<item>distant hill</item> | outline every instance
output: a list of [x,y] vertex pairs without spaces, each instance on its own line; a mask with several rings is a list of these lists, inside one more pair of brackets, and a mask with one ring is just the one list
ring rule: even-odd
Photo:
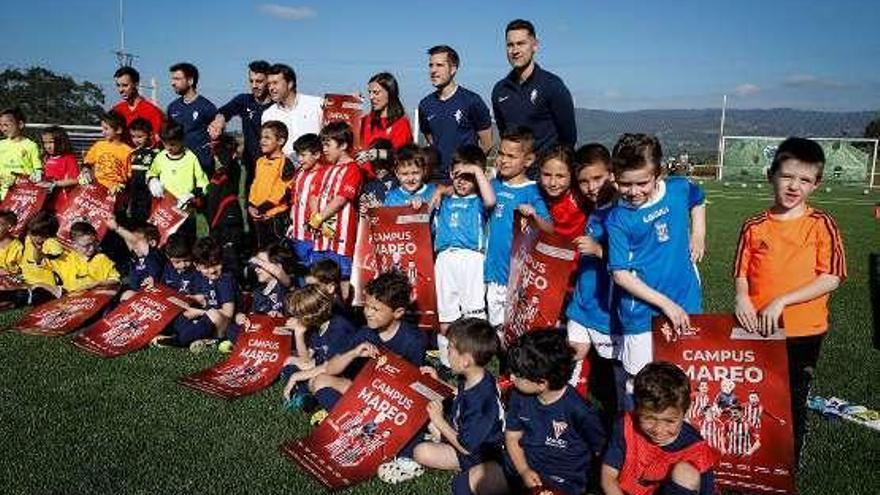
[[[717,151],[721,109],[673,110],[647,110],[624,112],[616,112],[577,108],[576,115],[579,143],[598,141],[610,146],[623,132],[643,132],[656,134],[661,139],[666,155],[686,150],[693,154],[703,154]],[[869,122],[880,115],[880,111],[838,112],[812,111],[780,108],[755,110],[728,110],[725,128],[725,135],[801,136],[810,137],[861,137]]]

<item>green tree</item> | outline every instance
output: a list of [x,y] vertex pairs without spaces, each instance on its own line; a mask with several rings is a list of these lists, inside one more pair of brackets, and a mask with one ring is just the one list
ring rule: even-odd
[[88,81],[78,83],[70,76],[60,75],[41,67],[33,67],[25,69],[11,68],[0,73],[0,108],[13,107],[20,107],[29,122],[89,125],[99,125],[100,115],[104,112],[103,105],[105,97],[100,87]]
[[866,127],[864,137],[869,138],[880,138],[880,117],[873,119]]

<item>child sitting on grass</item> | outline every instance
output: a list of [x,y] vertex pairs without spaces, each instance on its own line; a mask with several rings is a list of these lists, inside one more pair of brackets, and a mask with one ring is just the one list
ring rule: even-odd
[[717,459],[717,455],[694,427],[684,421],[690,402],[690,389],[688,377],[676,365],[665,362],[654,362],[646,365],[636,376],[634,382],[635,413],[624,413],[612,437],[604,457],[601,475],[601,485],[606,495],[650,495],[656,493],[667,495],[708,495],[714,493],[714,477],[712,468]]
[[[252,293],[252,301],[249,314],[259,314],[280,318],[284,315],[288,288],[291,283],[290,277],[287,273],[285,267],[292,266],[293,256],[291,252],[277,244],[272,244],[259,251],[250,261],[257,282]],[[247,318],[244,313],[238,312],[235,316],[234,320],[229,326],[226,333],[226,339],[219,344],[218,349],[221,353],[230,353]]]
[[61,281],[62,288],[68,292],[84,291],[95,287],[117,285],[120,281],[120,275],[111,259],[104,254],[97,251],[99,241],[95,228],[88,222],[74,222],[70,229],[70,234],[72,249],[65,249],[61,256],[50,261],[50,266]]
[[308,395],[308,388],[314,377],[326,371],[326,362],[346,350],[350,337],[356,333],[356,328],[345,318],[333,312],[334,297],[317,285],[308,285],[291,293],[288,304],[291,317],[286,324],[293,329],[295,344],[295,355],[287,359],[282,374],[282,379],[287,378],[283,393],[286,408],[295,409],[302,407]]

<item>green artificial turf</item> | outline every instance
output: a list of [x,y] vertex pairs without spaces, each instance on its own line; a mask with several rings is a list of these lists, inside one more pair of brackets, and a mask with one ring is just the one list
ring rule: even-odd
[[[149,349],[112,360],[101,359],[72,347],[69,337],[43,338],[0,331],[0,493],[97,493],[300,494],[324,491],[278,452],[281,442],[307,434],[310,428],[305,414],[281,411],[280,384],[255,396],[229,403],[179,386],[174,379],[207,367],[223,358],[215,353],[194,355],[184,351]],[[880,231],[872,211],[877,195],[864,196],[861,189],[836,189],[816,192],[814,204],[833,213],[843,232],[847,250],[849,279],[832,297],[832,329],[823,349],[815,390],[819,395],[839,397],[880,409],[880,351],[871,349],[871,317],[867,279],[867,253],[880,250]],[[798,482],[801,494],[879,494],[880,432],[812,414],[803,470]],[[769,203],[768,188],[706,184],[709,201],[707,255],[701,266],[707,312],[732,311],[734,289],[729,275],[740,222]],[[450,475],[431,473],[396,488],[374,480],[351,489],[349,493],[379,494],[448,493]],[[11,322],[17,313],[0,314],[0,325]]]

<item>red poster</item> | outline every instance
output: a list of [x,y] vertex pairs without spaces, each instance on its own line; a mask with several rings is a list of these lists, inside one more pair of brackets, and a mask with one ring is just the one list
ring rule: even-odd
[[27,287],[24,283],[23,278],[19,275],[15,275],[4,273],[0,275],[0,291],[9,291],[21,289]]
[[150,217],[147,221],[158,229],[160,234],[159,247],[164,246],[168,239],[184,222],[188,216],[187,212],[177,207],[177,199],[167,191],[162,199],[153,201]]
[[322,127],[330,122],[341,121],[347,122],[351,127],[353,131],[355,139],[354,150],[360,150],[360,126],[362,115],[362,98],[358,96],[350,94],[324,94],[323,118]]
[[291,355],[292,334],[288,331],[278,327],[284,320],[263,315],[249,315],[248,320],[243,326],[237,342],[229,359],[213,367],[194,374],[183,377],[178,380],[180,384],[218,397],[231,400],[257,392],[269,386],[276,380],[282,369],[285,359]]
[[519,212],[514,213],[514,233],[507,291],[507,308],[503,327],[506,344],[514,343],[522,334],[536,328],[558,327],[571,276],[576,266],[577,254],[572,247],[571,241],[562,237],[542,232],[529,220],[521,216]]
[[329,415],[308,437],[283,444],[280,450],[304,470],[328,488],[333,490],[352,486],[375,475],[379,465],[395,456],[421,429],[427,422],[426,404],[452,395],[449,387],[419,372],[418,368],[397,355],[386,352],[368,363],[356,378]]
[[369,217],[361,216],[359,220],[356,238],[355,250],[352,263],[351,284],[353,291],[352,305],[357,306],[363,306],[364,301],[363,288],[367,281],[371,280],[376,277],[375,262],[370,237]]
[[181,311],[186,302],[180,299],[176,290],[162,284],[139,290],[131,299],[122,303],[103,318],[86,329],[71,342],[78,347],[107,358],[119,356],[144,347],[167,326]]
[[681,367],[691,380],[692,402],[686,418],[722,456],[715,475],[718,488],[755,493],[795,494],[793,438],[786,344],[783,336],[764,338],[738,328],[734,315],[691,315],[691,329],[681,334],[675,334],[665,319],[654,318],[654,360],[670,361]]
[[12,235],[17,237],[23,234],[28,223],[42,208],[47,198],[48,194],[47,189],[25,179],[19,179],[8,191],[0,206],[0,210],[6,210],[14,212],[17,217],[17,223],[11,231]]
[[[427,204],[416,210],[409,206],[373,208],[369,210],[370,234],[369,244],[372,252],[372,268],[375,274],[381,273],[395,269],[407,275],[412,287],[412,308],[418,319],[418,326],[426,331],[439,328],[434,274],[433,245]],[[365,264],[369,266],[369,256]],[[365,285],[367,280],[361,280]]]
[[43,304],[34,308],[23,318],[18,322],[14,329],[22,333],[34,335],[49,336],[58,336],[65,335],[79,328],[87,321],[96,315],[115,297],[117,291],[104,288],[95,288],[87,291],[68,294],[58,299]]
[[106,219],[111,217],[114,213],[115,195],[111,195],[106,188],[96,183],[77,186],[71,189],[66,206],[63,211],[59,211],[57,215],[59,223],[58,239],[63,243],[70,246],[69,234],[71,225],[79,221],[84,221],[93,225],[97,231],[99,240],[103,238],[107,230]]

